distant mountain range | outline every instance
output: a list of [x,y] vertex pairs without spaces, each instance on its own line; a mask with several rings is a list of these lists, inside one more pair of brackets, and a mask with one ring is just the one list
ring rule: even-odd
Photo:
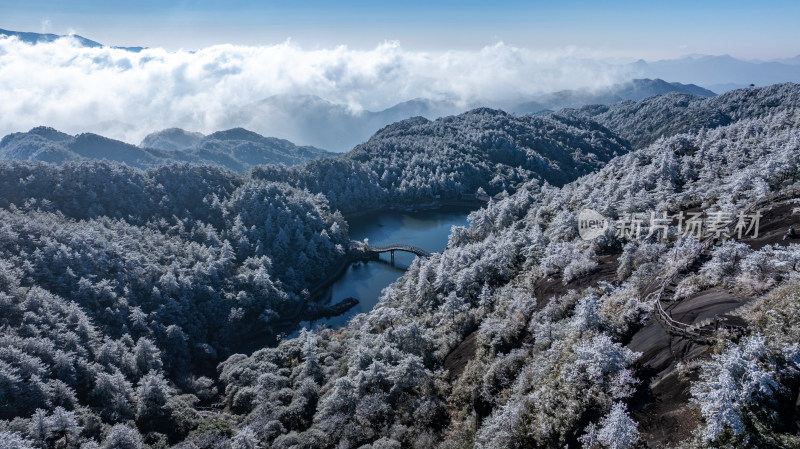
[[714,97],[716,93],[693,84],[670,83],[659,79],[635,79],[628,82],[616,84],[603,89],[589,89],[567,90],[546,94],[529,101],[510,108],[512,112],[523,114],[538,113],[550,110],[554,111],[565,108],[577,108],[585,105],[600,104],[612,104],[626,100],[638,101],[648,97],[674,92],[692,95],[700,97]]
[[28,132],[8,134],[0,142],[0,159],[8,159],[59,163],[94,159],[114,161],[141,168],[146,168],[175,162],[204,163],[219,165],[240,172],[260,164],[276,164],[295,165],[334,154],[318,148],[296,145],[286,140],[268,137],[240,128],[217,132],[207,136],[176,129],[170,129],[151,134],[144,139],[143,146],[137,146],[91,133],[85,133],[74,136],[46,127],[37,127]]
[[800,81],[800,55],[793,58],[765,62],[757,61],[746,61],[727,55],[716,56],[706,55],[690,55],[683,58],[650,62],[640,60],[633,64],[636,71],[645,77],[654,78],[662,78],[684,83],[691,82],[719,93],[751,85],[764,86],[779,83]]
[[367,110],[353,111],[345,105],[334,103],[313,95],[276,95],[231,111],[223,122],[223,127],[242,126],[266,134],[284,137],[297,142],[343,152],[366,140],[379,129],[394,122],[416,116],[421,116],[432,119],[454,114],[462,111],[456,104],[446,101],[437,101],[426,99],[413,99],[377,112]]
[[[225,126],[243,126],[266,134],[280,135],[294,141],[339,151],[346,151],[367,140],[378,130],[392,123],[412,117],[419,116],[432,120],[482,106],[477,104],[464,107],[450,101],[437,101],[419,98],[404,102],[382,111],[352,111],[344,105],[330,102],[316,96],[306,95],[299,96],[277,95],[246,106],[230,113],[225,122]],[[662,80],[638,79],[599,90],[584,89],[558,92],[537,97],[530,101],[516,105],[491,105],[518,114],[536,113],[570,107],[579,107],[590,104],[611,104],[624,100],[637,101],[650,96],[672,92],[680,92],[702,97],[712,97],[716,93],[692,84],[670,83]]]
[[[58,39],[68,37],[76,40],[81,45],[85,47],[94,48],[105,47],[104,45],[76,34],[64,35],[59,35],[47,33],[23,32],[0,29],[0,35],[11,36],[16,37],[22,41],[30,44],[34,44],[52,42]],[[114,46],[110,47],[135,52],[145,49],[147,47],[119,47]]]
[[[150,134],[137,146],[91,133],[84,133],[73,136],[47,127],[38,127],[26,132],[9,134],[0,141],[0,159],[7,159],[58,163],[95,159],[125,163],[130,166],[145,168],[176,162],[215,164],[239,172],[263,164],[280,164],[292,166],[338,154],[310,146],[298,146],[287,140],[262,135],[242,128],[234,128],[205,135],[176,128],[167,129]],[[613,131],[636,148],[644,147],[661,137],[729,124],[744,112],[751,118],[778,111],[800,104],[794,84],[788,83],[761,89],[746,89],[734,91],[712,98],[713,93],[696,86],[652,80],[637,80],[603,92],[566,91],[543,97],[547,105],[580,103],[581,99],[610,100],[617,97],[635,98],[648,90],[674,90],[665,94],[650,96],[638,101],[626,100],[609,105],[595,104],[574,109],[568,108],[560,109],[557,116],[593,121]],[[363,132],[367,125],[376,126],[383,120],[396,120],[353,150],[351,156],[358,155],[375,146],[375,139],[404,124],[429,124],[422,116],[443,105],[422,100],[407,102],[379,113],[365,112],[355,115],[338,105],[311,96],[275,98],[258,104],[265,111],[293,110],[298,118],[303,110],[316,112],[304,115],[305,121],[294,132],[315,127],[321,131],[318,137],[344,123],[353,132]],[[418,148],[427,148],[424,140],[431,130],[417,127],[423,138]],[[743,112],[742,99],[757,106],[757,110]],[[448,121],[440,121],[427,127],[443,126]],[[777,105],[772,104],[777,97],[785,99]],[[412,121],[394,118],[416,116]],[[685,94],[680,91],[694,92],[699,95]],[[385,138],[378,146],[386,144]]]

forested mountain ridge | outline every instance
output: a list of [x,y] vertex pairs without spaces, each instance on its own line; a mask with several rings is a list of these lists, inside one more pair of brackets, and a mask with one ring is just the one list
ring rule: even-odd
[[[5,136],[0,142],[0,159],[63,163],[69,161],[104,160],[126,164],[133,167],[146,168],[179,162],[214,164],[239,172],[261,164],[278,164],[295,165],[319,158],[334,155],[318,148],[297,146],[286,140],[265,137],[240,128],[222,131],[204,137],[185,133],[181,130],[167,130],[149,135],[144,142],[152,142],[160,147],[136,146],[90,133],[71,136],[48,127],[37,127],[26,133],[15,133]],[[178,147],[173,143],[179,141],[194,144]],[[170,137],[175,141],[170,144]]]
[[497,110],[482,108],[433,121],[418,117],[398,122],[379,130],[374,136],[341,157],[289,168],[257,167],[252,172],[254,177],[284,182],[317,193],[324,193],[333,207],[347,213],[359,208],[372,208],[434,201],[438,198],[457,198],[465,194],[474,194],[479,187],[492,196],[503,191],[513,193],[518,185],[530,179],[538,179],[554,185],[561,185],[598,168],[612,157],[675,134],[714,128],[748,118],[760,118],[784,111],[794,111],[800,104],[800,90],[796,84],[788,83],[763,88],[741,89],[713,98],[703,98],[674,93],[649,97],[638,102],[627,101],[608,106],[587,106],[578,110],[566,110],[541,116],[517,116]]
[[56,163],[61,163],[71,160],[80,160],[105,159],[117,162],[124,162],[132,166],[142,167],[176,159],[162,151],[154,149],[141,149],[135,146],[103,137],[95,134],[87,133],[71,136],[48,127],[36,127],[25,133],[13,133],[6,136],[0,141],[0,158],[8,160],[15,160],[42,161]]
[[[677,94],[656,95],[637,102],[623,102],[608,106],[592,106],[550,114],[545,117],[518,117],[486,108],[432,121],[419,117],[389,125],[339,159],[303,165],[295,168],[259,167],[253,172],[256,177],[287,182],[297,187],[326,195],[334,208],[347,212],[356,204],[377,207],[391,203],[415,203],[472,194],[480,187],[492,195],[502,191],[513,192],[517,185],[535,177],[557,186],[598,168],[612,157],[653,142],[662,136],[724,125],[743,118],[756,118],[795,107],[800,101],[795,85],[790,83],[755,89],[742,89],[709,99]],[[0,141],[0,156],[7,159],[40,160],[59,163],[69,160],[107,159],[143,168],[175,162],[210,163],[241,171],[264,164],[296,165],[333,154],[311,147],[298,147],[285,140],[264,137],[240,128],[219,132],[203,137],[180,130],[167,130],[149,135],[142,143],[150,142],[160,148],[141,148],[88,133],[73,137],[41,126],[26,133],[11,134]]]
[[[495,193],[509,188],[525,179],[538,179],[556,185],[561,185],[577,177],[591,172],[612,158],[629,150],[625,143],[608,131],[594,122],[556,115],[546,117],[518,117],[499,110],[480,108],[466,113],[430,121],[419,118],[397,122],[380,130],[366,142],[355,147],[346,157],[371,165],[383,177],[406,180],[419,170],[427,170],[431,177],[441,172],[451,172],[465,177],[461,182],[468,191],[481,186]],[[490,182],[487,186],[471,185],[469,169],[488,172],[508,181],[504,184],[496,185]],[[404,187],[394,183],[386,186],[391,190]],[[460,165],[451,169],[447,164],[455,161]],[[487,174],[481,173],[481,178],[487,178]]]
[[661,137],[666,137],[685,132],[694,132],[704,128],[712,128],[729,124],[745,118],[759,118],[784,111],[792,111],[800,107],[800,92],[796,83],[783,83],[760,88],[737,89],[712,98],[703,98],[677,93],[671,93],[650,97],[637,102],[625,101],[610,105],[589,105],[576,110],[563,110],[562,114],[575,115],[593,120],[607,127],[627,140],[636,148],[645,147]]
[[[288,166],[299,165],[309,161],[325,157],[331,157],[339,154],[308,146],[298,146],[287,140],[264,136],[242,128],[234,128],[229,130],[217,131],[207,136],[184,134],[184,140],[181,145],[176,139],[175,131],[186,132],[182,130],[167,130],[149,135],[143,140],[142,146],[150,140],[159,143],[158,137],[165,138],[165,132],[172,131],[172,151],[182,151],[199,162],[214,163],[239,172],[263,164],[283,164]],[[167,142],[162,141],[162,145]]]
[[333,207],[345,212],[372,207],[400,206],[446,199],[457,199],[466,194],[474,195],[479,188],[492,195],[505,191],[512,192],[522,183],[532,179],[559,185],[595,170],[612,158],[630,150],[628,144],[600,125],[585,119],[556,115],[546,117],[516,116],[497,110],[481,108],[466,113],[430,121],[420,116],[395,123],[380,130],[370,139],[339,158],[312,162],[298,167],[258,167],[252,171],[253,177],[284,182],[317,193],[324,193]]

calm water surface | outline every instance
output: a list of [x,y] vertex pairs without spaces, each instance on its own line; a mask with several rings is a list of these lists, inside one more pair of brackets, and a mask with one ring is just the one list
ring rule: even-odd
[[[366,237],[370,244],[378,246],[397,243],[410,244],[431,252],[440,252],[446,247],[451,226],[467,225],[467,216],[470,210],[453,208],[433,211],[407,212],[382,211],[347,219],[350,226],[350,238],[363,241]],[[395,253],[394,266],[390,262],[390,253],[381,254],[380,261],[358,262],[351,265],[341,277],[328,288],[323,300],[334,304],[349,296],[359,299],[359,304],[344,314],[336,317],[309,322],[301,322],[302,327],[315,327],[320,324],[335,328],[344,326],[351,317],[357,314],[371,310],[378,300],[383,289],[400,277],[411,264],[415,255],[399,251]]]

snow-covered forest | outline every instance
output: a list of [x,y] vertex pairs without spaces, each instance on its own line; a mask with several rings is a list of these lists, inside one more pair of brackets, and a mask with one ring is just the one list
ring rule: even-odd
[[[390,125],[347,154],[295,166],[263,165],[241,174],[213,165],[166,164],[144,170],[102,161],[49,163],[12,161],[0,162],[0,447],[162,448],[450,448],[579,447],[630,448],[660,440],[648,418],[648,396],[670,381],[689,392],[675,406],[692,426],[668,442],[685,447],[798,447],[795,401],[800,383],[799,247],[795,241],[720,240],[700,257],[701,242],[672,233],[667,240],[620,238],[611,230],[591,242],[578,237],[577,214],[588,207],[612,219],[631,212],[704,210],[733,213],[770,200],[796,207],[800,146],[800,85],[737,90],[709,100],[671,94],[606,107],[564,111],[541,117],[517,116],[486,108],[434,121],[416,118]],[[346,214],[361,209],[409,205],[474,194],[479,188],[499,197],[469,216],[470,226],[453,228],[447,249],[429,258],[418,258],[398,281],[386,288],[378,306],[338,330],[316,329],[245,356],[236,349],[258,329],[292,318],[312,287],[350,248]],[[700,355],[673,360],[667,369],[649,370],[648,355],[637,350],[638,334],[659,325],[650,294],[668,272],[682,272],[674,297],[687,298],[717,288],[749,300],[731,313],[747,325],[735,334],[720,326],[709,342],[689,347]]]
[[313,147],[296,145],[286,140],[268,137],[240,128],[216,132],[207,136],[173,128],[151,133],[137,146],[91,133],[85,133],[73,136],[48,127],[39,126],[26,132],[8,134],[0,142],[0,159],[62,163],[73,161],[105,160],[143,169],[182,162],[189,163],[218,165],[234,171],[241,172],[261,164],[276,164],[295,165],[335,154]]
[[297,167],[261,166],[253,170],[253,177],[284,182],[326,196],[333,207],[344,212],[352,212],[357,208],[412,204],[440,199],[458,199],[464,194],[474,194],[480,188],[492,196],[504,191],[511,193],[521,184],[533,179],[559,185],[595,170],[611,159],[630,150],[626,142],[595,122],[556,115],[546,117],[516,116],[501,111],[483,108],[433,121],[418,117],[395,123],[380,130],[372,138],[337,160],[320,160]]
[[[653,318],[652,304],[644,301],[642,290],[665,271],[685,264],[697,241],[673,238],[669,243],[621,240],[611,234],[590,243],[577,238],[577,212],[589,207],[613,216],[631,210],[683,210],[698,206],[715,210],[744,207],[777,192],[789,191],[797,180],[800,119],[795,103],[779,101],[783,110],[715,129],[677,135],[613,160],[605,168],[558,189],[532,181],[510,196],[470,215],[470,227],[454,229],[446,252],[417,261],[401,279],[390,287],[372,312],[357,317],[341,332],[322,330],[245,357],[233,357],[220,366],[226,406],[246,416],[237,437],[265,442],[273,447],[484,447],[488,448],[585,446],[590,447],[634,447],[641,434],[627,407],[645,380],[637,377],[635,362],[640,355],[625,347],[634,333]],[[752,336],[728,343],[722,338],[709,362],[696,362],[690,410],[701,415],[697,433],[681,443],[700,447],[765,445],[792,446],[800,443],[790,430],[792,412],[779,404],[795,400],[799,370],[795,332],[800,320],[789,312],[796,307],[798,245],[753,247],[728,241],[715,249],[691,281],[704,289],[721,285],[764,302],[753,310]],[[614,254],[620,261],[608,279],[586,285],[572,280],[597,270],[600,259]],[[473,356],[455,377],[447,356],[473,338]],[[566,284],[557,295],[536,297],[537,287],[555,275]],[[796,86],[781,86],[779,96],[798,91]]]

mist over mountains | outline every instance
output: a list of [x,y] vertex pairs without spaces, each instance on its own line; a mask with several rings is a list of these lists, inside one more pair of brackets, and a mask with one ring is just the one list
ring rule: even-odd
[[[225,121],[226,125],[236,125],[251,129],[269,129],[268,134],[287,136],[290,140],[337,151],[347,151],[367,139],[383,127],[398,121],[417,116],[432,120],[484,106],[480,103],[460,104],[454,101],[419,98],[399,103],[382,111],[353,110],[342,104],[334,103],[314,95],[277,95],[245,106],[229,114]],[[610,104],[625,100],[637,101],[650,96],[672,92],[677,92],[704,97],[714,97],[715,93],[692,84],[669,83],[659,79],[637,79],[600,89],[566,90],[540,96],[531,101],[520,104],[510,104],[506,102],[488,102],[490,106],[519,114],[538,113],[593,104]]]
[[0,30],[0,52],[4,54],[0,74],[7,88],[0,89],[0,134],[23,131],[45,124],[71,134],[90,132],[134,144],[153,131],[171,127],[196,130],[206,134],[222,129],[245,128],[264,135],[338,152],[349,150],[387,124],[413,116],[433,119],[483,106],[526,114],[596,103],[607,104],[626,99],[635,100],[669,91],[709,96],[701,87],[719,94],[732,87],[800,80],[800,68],[795,57],[771,62],[742,61],[728,56],[693,56],[674,60],[623,62],[599,59],[594,53],[577,51],[543,53],[500,43],[475,51],[454,51],[437,54],[406,50],[395,42],[386,42],[369,51],[344,48],[305,50],[289,42],[259,47],[219,45],[192,51],[168,51],[162,48],[109,47],[85,38]]
[[[290,166],[337,154],[311,146],[299,146],[287,140],[264,136],[243,128],[234,128],[206,135],[177,128],[170,128],[148,134],[137,146],[91,133],[83,133],[73,136],[48,127],[36,127],[27,132],[9,134],[0,141],[0,159],[60,163],[95,159],[121,162],[133,167],[146,168],[177,162],[214,164],[239,172],[264,164],[282,164]],[[246,115],[253,126],[269,119],[292,126],[287,132],[334,144],[337,149],[356,148],[350,156],[362,153],[377,141],[385,146],[388,132],[412,128],[401,139],[402,147],[410,145],[417,151],[428,151],[431,143],[426,141],[414,142],[434,131],[418,126],[446,113],[448,108],[455,109],[455,104],[418,99],[378,112],[362,111],[356,114],[343,107],[313,96],[295,97],[270,97],[250,106]],[[636,80],[606,90],[603,95],[585,91],[564,91],[546,97],[549,106],[584,104],[589,101],[614,100],[623,96],[636,98],[644,92],[674,89],[708,95],[712,93],[696,86],[667,83],[660,80]],[[633,113],[627,110],[637,103],[628,101],[602,109],[602,105],[587,107],[574,114],[612,126],[616,125],[610,112],[598,119],[593,116],[603,111],[618,111],[626,116]],[[707,110],[685,111],[679,107],[701,101],[702,97],[676,95],[660,101],[685,102],[673,105],[674,114],[690,114],[692,123],[697,123],[696,114]],[[527,155],[506,156],[507,163],[536,170],[536,164],[526,167],[533,160]],[[634,134],[623,129],[622,135],[633,142],[648,141],[650,134]],[[449,163],[444,154],[451,150],[443,146],[438,153],[430,155],[442,166]],[[518,111],[542,112],[538,107],[545,103],[527,103],[519,106]],[[716,125],[730,121],[719,119],[706,123]],[[494,157],[500,157],[504,150],[494,150]],[[472,140],[467,136],[462,136],[462,145]],[[479,166],[479,160],[471,161],[473,168]],[[636,123],[648,123],[645,116]],[[442,129],[430,122],[431,129]],[[509,115],[507,120],[518,120]],[[373,137],[372,129],[379,130]],[[485,144],[476,142],[479,147]]]
[[268,134],[286,136],[291,140],[340,152],[347,151],[367,139],[375,132],[385,126],[397,121],[417,116],[433,119],[461,112],[463,108],[450,101],[437,101],[420,98],[407,101],[379,111],[360,110],[355,111],[342,104],[334,103],[313,95],[276,95],[240,108],[231,112],[225,119],[225,123],[236,123],[246,128],[255,129],[269,129]]
[[[740,89],[717,96],[697,86],[653,80],[633,80],[597,94],[585,91],[565,91],[542,97],[542,102],[531,102],[519,105],[517,111],[555,117],[556,121],[587,120],[594,125],[583,123],[580,127],[602,126],[612,131],[623,140],[619,145],[641,148],[664,136],[724,126],[738,120],[743,113],[756,118],[782,104],[800,104],[794,84],[780,84],[758,89]],[[51,128],[37,127],[27,132],[9,134],[0,141],[0,159],[59,163],[94,159],[125,163],[133,167],[146,168],[177,162],[214,164],[239,172],[264,164],[280,164],[291,166],[339,154],[310,146],[299,146],[287,140],[264,136],[243,128],[234,128],[206,135],[177,128],[170,128],[148,134],[138,146],[90,133],[72,136]],[[253,108],[284,114],[283,120],[294,121],[294,132],[305,132],[322,141],[338,143],[343,146],[356,141],[347,157],[375,164],[383,157],[384,150],[366,149],[390,145],[394,159],[397,151],[432,152],[427,161],[438,160],[438,166],[446,166],[451,158],[444,155],[452,151],[448,144],[442,147],[428,141],[428,134],[454,127],[442,125],[455,119],[441,118],[432,123],[424,117],[442,115],[449,104],[418,100],[404,103],[388,110],[354,114],[342,107],[315,97],[280,97],[259,103]],[[485,143],[475,142],[465,134],[450,144],[473,145],[491,153],[496,163],[504,158],[509,166],[537,170],[529,155],[504,153],[518,151],[525,146],[514,143],[505,148],[488,150]],[[562,108],[558,106],[626,97],[635,98],[649,91],[667,91],[635,101],[630,99],[609,104],[591,104],[575,108]],[[512,124],[520,118],[496,110]],[[481,113],[481,107],[458,117],[469,117]],[[541,108],[545,104],[560,109],[557,113]],[[363,134],[374,127],[379,129],[376,133],[362,138]],[[480,166],[482,158],[469,163],[473,168]],[[399,141],[390,144],[389,134]],[[385,120],[392,120],[392,125],[382,126]],[[399,186],[385,185],[391,191]],[[373,157],[363,154],[377,152]],[[461,160],[466,154],[453,158]],[[404,175],[394,174],[400,180]]]
[[538,113],[549,110],[553,111],[565,108],[577,108],[585,105],[602,104],[606,105],[616,103],[625,100],[638,101],[648,97],[674,92],[701,97],[714,97],[716,93],[693,84],[683,84],[675,82],[670,83],[660,79],[636,79],[600,89],[588,89],[566,90],[542,95],[530,101],[513,106],[509,111],[521,114]]

